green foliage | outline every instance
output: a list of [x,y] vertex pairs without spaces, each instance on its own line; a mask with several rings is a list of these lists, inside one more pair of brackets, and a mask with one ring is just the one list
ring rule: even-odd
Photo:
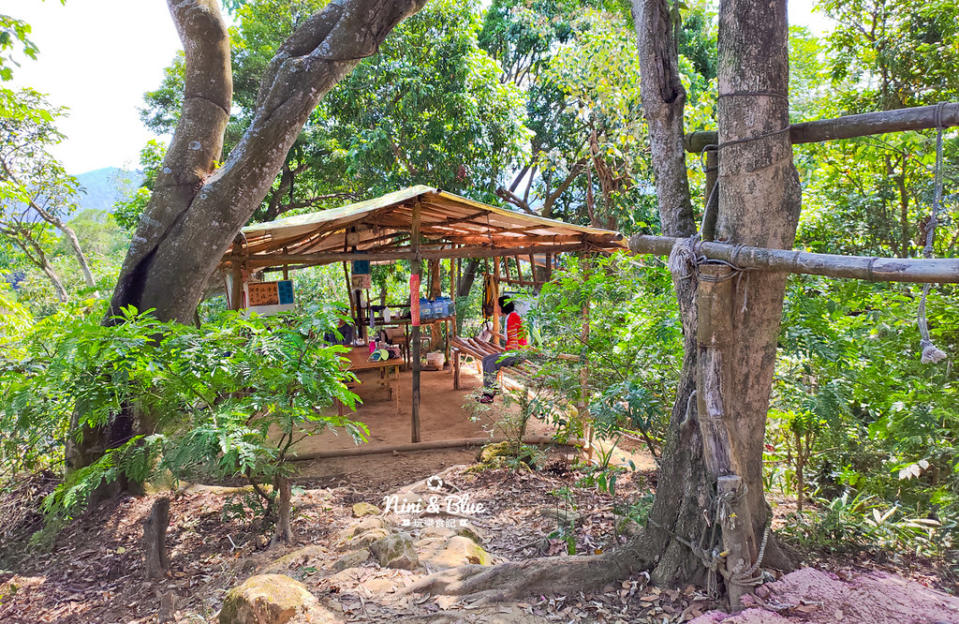
[[155,183],[166,152],[166,146],[156,140],[150,140],[140,153],[140,166],[144,174],[144,178],[139,188],[127,199],[116,202],[114,206],[114,216],[116,223],[131,233],[136,229],[139,219],[150,200]]
[[352,408],[357,398],[343,384],[350,374],[341,369],[340,347],[326,345],[323,336],[336,327],[337,316],[318,308],[303,315],[244,319],[231,312],[198,327],[159,322],[149,314],[125,308],[110,326],[101,325],[95,312],[72,319],[64,312],[40,321],[22,342],[22,358],[3,353],[0,381],[7,392],[0,402],[1,459],[9,477],[59,462],[66,438],[103,425],[126,410],[133,410],[142,422],[154,423],[149,434],[133,438],[108,451],[96,463],[71,473],[44,505],[48,514],[72,515],[101,484],[119,480],[142,481],[157,473],[180,479],[241,477],[256,485],[288,475],[291,449],[303,438],[331,427],[343,429],[359,441],[368,433],[362,424],[326,411],[335,399]]
[[948,546],[937,538],[940,522],[931,519],[910,516],[907,511],[897,506],[888,506],[875,496],[846,493],[831,500],[819,500],[820,510],[816,515],[798,518],[784,526],[784,533],[805,547],[834,552],[849,552],[867,549],[914,550],[927,555],[941,555]]
[[549,493],[556,498],[561,505],[556,508],[557,529],[550,533],[547,537],[552,540],[558,540],[562,542],[568,555],[575,555],[577,551],[576,536],[577,506],[573,492],[570,488],[564,486]]
[[[844,496],[851,500],[871,500],[873,506],[841,508],[847,515],[863,510],[900,508],[903,516],[929,520],[922,535],[934,534],[945,543],[954,539],[959,511],[959,463],[955,460],[959,433],[959,401],[951,367],[923,365],[919,362],[918,333],[915,324],[917,288],[906,285],[889,285],[792,278],[784,316],[779,363],[767,442],[767,464],[771,482],[793,492],[794,467],[801,447],[805,448],[807,491],[830,502]],[[959,334],[950,320],[959,310],[954,287],[945,287],[930,298],[930,325],[935,343],[951,354],[959,350]]]
[[[678,320],[670,275],[663,266],[624,254],[586,259],[566,258],[566,265],[542,291],[530,316],[532,331],[540,350],[534,357],[542,368],[536,379],[551,391],[545,400],[552,403],[549,413],[566,436],[573,437],[582,434],[584,423],[591,419],[597,436],[611,437],[624,432],[642,436],[655,455],[663,436],[682,360],[681,327]],[[589,321],[588,335],[583,335],[584,311]],[[580,372],[587,369],[584,386]],[[587,414],[577,414],[585,406]]]

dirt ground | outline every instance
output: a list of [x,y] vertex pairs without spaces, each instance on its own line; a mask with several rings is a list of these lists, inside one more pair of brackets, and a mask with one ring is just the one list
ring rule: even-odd
[[[537,596],[484,612],[442,597],[403,595],[402,588],[422,578],[425,572],[383,568],[371,561],[330,576],[318,572],[343,555],[335,549],[336,536],[353,522],[352,504],[364,502],[382,506],[384,497],[442,471],[445,485],[484,505],[486,512],[472,521],[494,563],[555,556],[558,567],[569,553],[600,553],[628,540],[623,509],[650,499],[656,484],[656,462],[641,442],[625,438],[615,450],[613,464],[636,467],[621,473],[614,496],[583,483],[582,452],[569,447],[546,447],[541,471],[515,472],[501,468],[473,470],[477,447],[381,453],[299,461],[293,500],[295,544],[269,548],[269,532],[256,517],[255,497],[243,488],[195,485],[175,493],[171,503],[171,522],[167,537],[172,563],[166,579],[144,579],[141,549],[142,524],[156,496],[128,497],[103,503],[64,527],[45,548],[29,547],[27,538],[43,524],[36,510],[43,495],[56,485],[50,474],[25,484],[19,491],[0,500],[0,621],[4,624],[152,624],[160,622],[213,623],[227,590],[299,549],[308,548],[312,557],[290,566],[287,572],[342,616],[342,622],[497,622],[515,624],[551,622],[634,622],[681,623],[703,616],[722,621],[710,611],[719,605],[697,587],[658,589],[643,572],[591,594]],[[426,440],[484,437],[483,423],[470,421],[469,388],[480,386],[479,374],[465,369],[463,390],[454,392],[449,372],[423,373],[423,430]],[[402,401],[399,417],[384,391],[367,382],[357,390],[365,402],[355,417],[369,424],[371,448],[408,443],[409,404]],[[942,588],[942,581],[928,561],[879,565],[867,555],[831,560],[817,559],[817,564],[852,580],[860,573],[881,570],[905,576],[918,586]],[[324,434],[312,437],[302,450],[351,449],[353,441]],[[804,618],[810,605],[801,603],[797,612],[773,612]],[[548,436],[550,427],[536,420],[530,430]],[[776,507],[780,523],[788,504]]]
[[[401,594],[402,588],[423,577],[424,573],[382,568],[372,561],[331,576],[317,572],[341,556],[334,546],[338,533],[355,521],[350,506],[361,501],[382,506],[384,496],[445,469],[452,462],[470,464],[476,449],[376,455],[309,462],[294,493],[296,545],[270,548],[268,536],[242,502],[247,492],[233,488],[194,485],[173,497],[168,542],[172,559],[168,577],[153,581],[144,578],[140,547],[142,524],[155,497],[128,497],[102,504],[64,528],[48,550],[26,548],[26,536],[0,526],[8,540],[0,552],[0,600],[0,622],[14,624],[53,622],[60,624],[155,624],[163,611],[178,623],[214,623],[226,591],[296,550],[309,546],[312,559],[291,565],[287,573],[304,583],[323,603],[337,609],[344,622],[455,622],[564,623],[689,622],[719,605],[696,587],[662,589],[651,586],[642,572],[591,594],[533,596],[525,601],[499,606],[492,615],[440,597]],[[550,449],[542,471],[519,473],[503,469],[470,470],[468,464],[446,470],[442,479],[451,488],[486,506],[482,516],[472,520],[494,562],[554,556],[559,567],[570,549],[568,543],[553,534],[570,513],[575,519],[574,545],[578,554],[601,552],[625,541],[617,511],[655,491],[654,472],[623,472],[614,497],[593,487],[575,487],[586,473],[576,468],[569,448]],[[863,555],[824,563],[844,579],[882,568]],[[899,573],[928,588],[940,583],[930,565],[886,566],[885,571]],[[767,622],[801,622],[817,605],[802,602],[781,613],[800,618]],[[51,483],[44,481],[20,501],[0,501],[4,504],[34,505]],[[36,528],[36,517],[23,519],[24,526]],[[569,490],[569,504],[555,493]],[[841,621],[866,624],[866,620],[845,619]]]
[[[482,385],[482,378],[474,366],[467,364],[461,369],[461,390],[454,390],[452,373],[448,370],[421,372],[421,405],[420,409],[421,437],[424,442],[485,437],[491,429],[496,412],[474,418],[475,414],[470,408],[475,402],[470,394]],[[366,424],[369,429],[369,438],[366,444],[371,447],[407,444],[411,442],[411,406],[412,382],[410,370],[401,371],[399,378],[399,409],[386,390],[377,384],[379,373],[375,371],[362,371],[359,376],[361,384],[353,390],[363,402],[350,417]],[[305,439],[295,447],[299,454],[355,448],[355,443],[349,436],[328,431]],[[549,436],[552,432],[543,422],[538,421],[531,423],[528,433],[533,436]],[[498,401],[495,405],[503,407]]]

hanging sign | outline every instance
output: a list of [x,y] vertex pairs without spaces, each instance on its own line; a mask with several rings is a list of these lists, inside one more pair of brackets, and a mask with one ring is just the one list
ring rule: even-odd
[[351,287],[355,290],[371,289],[371,274],[367,273],[355,273],[351,275]]
[[246,298],[249,304],[247,310],[262,315],[272,314],[293,309],[295,301],[293,284],[290,280],[267,282],[254,282],[246,284]]
[[410,304],[411,326],[420,326],[420,275],[416,274],[411,274],[410,279]]

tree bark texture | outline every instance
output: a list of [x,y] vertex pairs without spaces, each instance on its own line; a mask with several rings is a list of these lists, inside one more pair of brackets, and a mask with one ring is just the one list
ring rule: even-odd
[[278,477],[275,479],[276,499],[276,510],[277,516],[275,530],[273,537],[271,541],[271,545],[281,544],[290,544],[293,540],[293,535],[291,525],[291,481],[286,477]]
[[320,98],[363,58],[374,54],[380,44],[395,25],[422,7],[426,0],[335,0],[303,23],[281,46],[262,76],[253,122],[220,169],[213,169],[219,156],[231,105],[232,87],[229,36],[216,0],[167,0],[185,49],[185,91],[181,118],[160,171],[151,201],[140,221],[115,290],[111,307],[113,312],[126,305],[155,309],[158,318],[189,323],[206,283],[235,236],[267,194],[296,137]]
[[[654,581],[663,584],[675,584],[703,579],[704,566],[676,536],[696,544],[707,527],[701,509],[709,507],[710,493],[703,457],[702,437],[697,425],[695,402],[690,401],[696,386],[697,353],[696,334],[695,280],[676,278],[674,283],[684,330],[684,360],[664,447],[657,493],[647,528],[647,539],[659,544],[660,557],[653,573]],[[634,0],[632,7],[640,57],[642,104],[649,128],[659,213],[663,233],[668,236],[689,237],[696,232],[688,183],[684,147],[683,113],[686,95],[679,77],[677,43],[675,38],[678,16],[671,11],[668,0]]]
[[[720,152],[719,167],[719,211],[717,216],[716,241],[777,249],[792,248],[800,210],[800,188],[789,136],[786,0],[721,0],[719,16],[718,119]],[[723,301],[711,301],[712,312],[720,310],[731,319],[731,335],[717,348],[722,358],[723,418],[729,437],[731,470],[743,479],[748,510],[752,518],[752,543],[760,541],[769,515],[762,479],[762,450],[787,276],[783,273],[749,272],[739,276]]]
[[169,567],[169,560],[165,540],[170,518],[169,513],[170,501],[169,497],[160,497],[154,503],[148,516],[144,522],[142,543],[143,547],[145,575],[149,579],[158,579],[164,576]]

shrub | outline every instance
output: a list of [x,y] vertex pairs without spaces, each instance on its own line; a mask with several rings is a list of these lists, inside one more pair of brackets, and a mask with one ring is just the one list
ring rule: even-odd
[[338,316],[318,307],[305,314],[245,319],[232,311],[198,327],[159,322],[149,313],[126,307],[109,327],[96,322],[99,316],[91,313],[72,321],[59,314],[37,324],[21,343],[25,357],[0,359],[4,396],[0,397],[0,450],[8,475],[59,463],[67,436],[80,436],[89,428],[102,426],[128,409],[135,414],[142,432],[107,452],[90,465],[70,473],[43,505],[49,515],[68,517],[84,507],[91,494],[103,484],[125,479],[138,482],[159,474],[178,480],[243,478],[272,506],[275,494],[260,486],[287,478],[291,452],[297,442],[327,428],[343,429],[359,441],[368,433],[363,424],[323,410],[337,400],[352,408],[357,398],[342,383],[351,375],[341,367],[343,347],[328,345],[323,337],[336,329]]

